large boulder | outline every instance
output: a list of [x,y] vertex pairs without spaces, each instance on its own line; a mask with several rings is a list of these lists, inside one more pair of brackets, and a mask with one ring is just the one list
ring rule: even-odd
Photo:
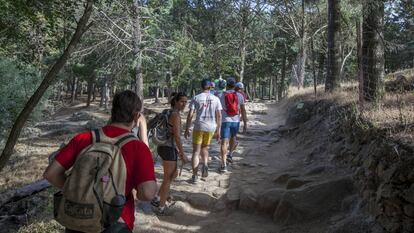
[[225,199],[226,207],[230,209],[234,209],[238,208],[240,200],[240,192],[239,188],[235,187],[232,187],[227,191]]
[[267,190],[259,196],[258,205],[260,211],[270,214],[273,214],[280,201],[282,198],[285,191],[284,189],[277,188],[274,188]]
[[344,177],[336,179],[330,180],[303,187],[302,189],[295,189],[286,191],[276,209],[273,216],[274,221],[279,224],[292,224],[314,219],[328,215],[339,210],[340,210],[342,201],[344,198],[354,193],[354,185],[351,177]]
[[289,179],[286,185],[286,189],[295,189],[301,187],[306,184],[312,182],[311,180],[307,180],[296,178],[291,178],[293,179]]
[[241,190],[240,197],[239,208],[243,210],[250,210],[250,211],[255,209],[257,205],[257,193],[253,190],[249,188],[248,188]]
[[217,199],[210,195],[203,193],[192,193],[187,196],[187,200],[193,207],[201,209],[211,209],[216,204],[217,200]]
[[289,125],[296,125],[301,124],[307,121],[311,118],[312,114],[313,106],[314,108],[315,104],[313,101],[302,101],[304,102],[299,102],[295,104],[296,105],[289,109],[288,114],[287,122],[285,122]]
[[284,173],[286,174],[282,174],[277,177],[273,180],[276,184],[283,184],[287,183],[288,180],[292,178],[300,176],[297,174]]

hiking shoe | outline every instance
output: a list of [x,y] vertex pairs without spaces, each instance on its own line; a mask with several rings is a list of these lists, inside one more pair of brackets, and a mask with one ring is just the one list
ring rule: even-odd
[[202,176],[203,178],[208,177],[208,166],[203,164],[202,169]]
[[233,163],[232,155],[228,154],[227,157],[226,162],[230,164],[231,163]]
[[198,183],[198,175],[192,175],[191,182],[191,183],[195,184]]
[[159,207],[160,203],[160,199],[159,201],[156,197],[151,200],[151,205],[155,207]]
[[173,214],[172,208],[171,210],[169,207],[165,206],[163,207],[159,207],[154,210],[155,214],[158,216],[172,216]]
[[227,166],[222,166],[219,168],[219,172],[221,173],[225,173],[229,170],[227,170]]

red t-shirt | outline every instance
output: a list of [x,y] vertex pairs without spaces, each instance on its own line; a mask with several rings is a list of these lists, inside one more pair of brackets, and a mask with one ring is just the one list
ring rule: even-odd
[[[132,231],[134,224],[135,217],[134,213],[135,209],[134,204],[134,200],[131,193],[132,189],[144,182],[149,181],[155,181],[155,176],[153,162],[151,153],[148,147],[143,142],[136,140],[129,142],[122,147],[122,154],[125,162],[127,173],[125,192],[127,196],[127,201],[123,209],[121,217]],[[59,153],[56,157],[56,161],[63,166],[66,170],[72,167],[75,161],[77,156],[81,151],[92,143],[92,132],[84,132],[75,136]],[[128,133],[128,130],[108,125],[102,128],[105,135],[112,138]]]

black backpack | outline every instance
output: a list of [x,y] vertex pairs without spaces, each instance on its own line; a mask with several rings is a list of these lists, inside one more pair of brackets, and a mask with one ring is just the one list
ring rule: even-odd
[[169,118],[172,114],[172,110],[170,109],[165,109],[164,111],[159,114],[158,114],[152,119],[148,122],[148,137],[155,145],[160,146],[167,146],[171,145],[173,141],[172,132],[172,126],[169,122]]

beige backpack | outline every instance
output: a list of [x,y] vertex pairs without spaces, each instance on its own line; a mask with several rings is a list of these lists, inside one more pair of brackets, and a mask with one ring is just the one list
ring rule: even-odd
[[106,136],[101,129],[92,131],[93,143],[82,151],[77,157],[68,177],[61,192],[56,193],[54,197],[54,211],[55,219],[61,224],[69,229],[79,231],[90,233],[100,232],[114,223],[117,222],[121,215],[122,209],[126,201],[125,187],[126,177],[127,176],[125,163],[121,151],[122,146],[133,140],[138,140],[132,133],[128,133],[115,138],[110,138]]

